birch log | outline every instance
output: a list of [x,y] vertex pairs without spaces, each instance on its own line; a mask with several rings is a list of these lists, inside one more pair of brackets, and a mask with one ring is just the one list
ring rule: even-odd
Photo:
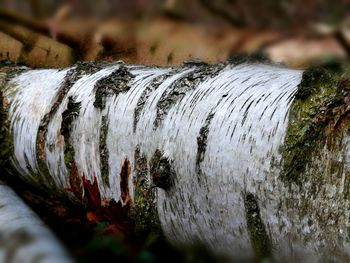
[[11,262],[17,262],[21,263],[28,262],[67,263],[73,262],[69,257],[50,231],[48,229],[40,220],[9,187],[1,183],[0,184],[0,207],[1,211],[0,216],[0,262],[6,263]]
[[184,245],[202,242],[214,251],[226,254],[233,259],[261,259],[268,258],[293,262],[302,260],[311,261],[350,261],[350,215],[349,211],[350,155],[349,118],[350,84],[348,67],[343,65],[331,65],[300,71],[247,59],[236,58],[226,63],[214,65],[192,62],[177,68],[165,68],[128,65],[118,62],[110,64],[80,63],[73,67],[59,70],[55,69],[31,70],[27,68],[8,68],[3,78],[2,99],[4,144],[2,152],[23,180],[54,193],[67,196],[117,220],[122,218],[134,222],[127,227],[144,231],[159,227],[172,243]]

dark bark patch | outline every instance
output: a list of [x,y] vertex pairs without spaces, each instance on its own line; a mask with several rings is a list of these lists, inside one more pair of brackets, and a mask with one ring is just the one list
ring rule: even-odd
[[131,203],[131,199],[129,193],[129,179],[131,171],[130,161],[127,159],[125,159],[121,169],[120,178],[120,186],[121,196],[122,200],[125,205],[129,205]]
[[80,110],[81,102],[75,102],[75,100],[71,95],[68,99],[67,109],[62,113],[62,117],[61,134],[67,138],[69,138],[71,126],[73,122],[78,116],[80,112]]
[[79,61],[75,64],[75,72],[76,73],[72,72],[70,78],[73,80],[71,81],[75,81],[78,79],[83,75],[90,75],[95,73],[109,65],[107,63],[99,62]]
[[95,89],[96,91],[95,96],[95,100],[93,104],[96,108],[104,109],[106,102],[106,97],[115,95],[116,97],[119,93],[126,92],[131,88],[129,83],[134,77],[124,65],[120,65],[120,67],[114,71],[109,75],[97,81],[95,85]]
[[108,187],[110,186],[109,179],[109,161],[108,163],[109,157],[109,153],[106,141],[107,140],[108,130],[108,125],[106,116],[102,116],[101,123],[100,133],[99,146],[100,159],[101,167],[101,176],[103,184]]
[[202,171],[200,166],[202,161],[203,161],[205,153],[207,148],[207,144],[209,129],[210,123],[214,116],[214,113],[210,113],[207,117],[204,124],[201,128],[199,132],[199,134],[197,138],[197,145],[196,164],[196,171],[198,182],[201,183]]
[[260,262],[264,259],[269,259],[272,255],[272,246],[271,241],[266,230],[264,223],[260,215],[260,210],[257,198],[251,192],[247,192],[243,194],[245,210],[246,214],[246,220],[248,231],[255,254],[256,260]]
[[187,92],[195,89],[200,83],[209,78],[215,77],[222,69],[225,66],[221,64],[220,65],[210,66],[203,65],[195,66],[195,70],[180,78],[171,84],[163,94],[157,103],[157,113],[156,117],[154,121],[154,129],[157,129],[162,123],[171,108],[185,96]]
[[175,171],[174,171],[168,158],[164,156],[162,152],[161,151],[157,149],[154,154],[151,160],[150,167],[150,172],[153,184],[155,186],[167,191],[168,190],[173,186],[174,179],[176,175]]
[[[64,161],[67,168],[68,172],[69,175],[74,174],[73,167],[74,169],[75,162],[74,157],[75,159],[75,151],[73,146],[70,141],[70,135],[72,123],[79,114],[80,110],[80,102],[75,102],[73,98],[74,97],[69,97],[67,107],[67,109],[62,113],[61,134],[63,136],[65,144],[64,149]],[[75,175],[76,178],[79,175]],[[71,185],[71,187],[75,187],[73,186]]]

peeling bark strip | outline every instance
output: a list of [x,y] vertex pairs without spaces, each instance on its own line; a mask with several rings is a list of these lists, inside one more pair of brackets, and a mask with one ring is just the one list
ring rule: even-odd
[[[51,193],[66,192],[70,189],[79,200],[100,217],[121,222],[119,227],[129,233],[136,229],[142,232],[152,231],[148,226],[161,228],[167,238],[175,244],[190,244],[198,241],[207,245],[215,251],[227,253],[234,258],[238,255],[245,259],[268,256],[276,261],[305,259],[310,260],[349,261],[350,190],[350,139],[349,135],[350,71],[347,65],[324,66],[319,69],[311,69],[304,72],[261,63],[255,59],[239,58],[220,65],[190,63],[178,68],[168,68],[129,66],[118,63],[105,65],[79,77],[66,93],[58,106],[54,106],[66,77],[68,70],[30,70],[4,81],[7,88],[2,90],[3,121],[9,125],[4,131],[12,157],[12,163],[22,177],[33,184],[38,184],[37,177],[46,170],[38,164],[40,157],[47,167],[47,182],[55,186]],[[41,142],[45,154],[38,155],[37,136],[46,114],[53,111]]]
[[0,262],[73,262],[68,256],[49,229],[39,219],[8,186],[0,184]]

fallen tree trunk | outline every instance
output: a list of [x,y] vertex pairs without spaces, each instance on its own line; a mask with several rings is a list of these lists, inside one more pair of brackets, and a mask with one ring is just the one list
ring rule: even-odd
[[0,207],[1,211],[0,216],[0,262],[58,262],[66,263],[72,261],[48,229],[32,211],[30,211],[19,197],[7,186],[1,183],[0,184]]
[[167,238],[175,244],[190,244],[202,242],[215,251],[227,254],[232,258],[271,258],[290,261],[307,260],[350,260],[349,170],[348,163],[350,81],[348,67],[337,65],[315,68],[303,72],[258,62],[250,58],[236,57],[226,64],[212,65],[193,62],[178,68],[128,66],[118,62],[113,64],[81,63],[71,68],[59,70],[31,70],[27,68],[4,68],[2,91],[2,160],[11,160],[11,165],[4,161],[0,164],[14,177],[17,172],[22,179],[38,187],[93,208],[95,212],[119,223],[123,231],[153,231],[161,228]]

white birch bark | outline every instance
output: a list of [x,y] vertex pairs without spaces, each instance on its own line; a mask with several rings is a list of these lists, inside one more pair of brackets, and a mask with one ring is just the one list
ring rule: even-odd
[[[53,191],[64,192],[72,198],[83,199],[91,189],[87,185],[98,187],[98,205],[107,206],[110,199],[125,207],[141,205],[135,193],[140,192],[138,181],[142,177],[142,191],[153,191],[152,185],[157,186],[154,200],[149,201],[156,207],[162,229],[168,239],[175,244],[190,244],[200,241],[215,251],[227,254],[233,258],[271,257],[279,260],[294,261],[350,260],[349,234],[348,188],[349,138],[346,131],[342,132],[336,152],[322,147],[306,166],[301,184],[286,181],[283,176],[284,150],[288,128],[295,121],[289,114],[302,79],[303,71],[287,69],[279,66],[257,63],[228,64],[216,65],[188,64],[180,68],[166,68],[131,66],[116,63],[83,70],[79,67],[60,70],[28,70],[11,79],[2,93],[7,102],[9,126],[14,148],[12,163],[23,179],[34,184],[44,185]],[[329,169],[335,159],[341,168],[335,175]],[[42,142],[38,131],[45,125]],[[74,195],[65,189],[73,189]]]

